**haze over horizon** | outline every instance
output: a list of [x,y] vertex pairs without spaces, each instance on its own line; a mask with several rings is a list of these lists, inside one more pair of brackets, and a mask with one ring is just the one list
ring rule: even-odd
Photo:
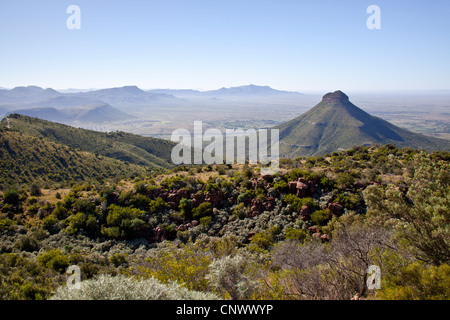
[[[0,1],[0,34],[4,50],[0,50],[0,86],[9,88],[32,85],[59,90],[68,89],[108,88],[135,85],[142,89],[191,89],[205,91],[251,84],[270,87],[279,90],[323,94],[337,90],[348,92],[409,91],[422,90],[448,90],[450,82],[450,42],[448,36],[450,29],[450,2],[446,1],[359,1],[349,0],[337,2],[328,0],[312,2],[296,1],[229,1],[222,3],[207,1],[94,1],[78,0],[73,2],[49,0],[35,1],[18,0],[13,2]],[[81,30],[69,30],[66,25],[68,5],[78,5],[81,11]],[[365,23],[370,15],[365,11],[373,3],[381,9],[381,30],[369,30]]]

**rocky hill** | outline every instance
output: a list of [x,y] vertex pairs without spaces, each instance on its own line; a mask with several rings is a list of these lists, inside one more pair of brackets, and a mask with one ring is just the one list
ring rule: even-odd
[[320,103],[305,113],[296,118],[275,127],[280,130],[280,157],[291,157],[321,155],[335,151],[348,149],[358,145],[393,144],[399,147],[408,147],[430,151],[440,150],[445,151],[450,151],[450,141],[426,136],[409,131],[396,126],[380,118],[371,115],[351,103],[348,96],[341,91],[325,94]]

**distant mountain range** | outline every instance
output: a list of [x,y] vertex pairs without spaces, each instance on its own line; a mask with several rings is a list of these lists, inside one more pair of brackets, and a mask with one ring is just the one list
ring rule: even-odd
[[430,151],[438,150],[443,151],[450,151],[450,141],[426,136],[400,128],[380,118],[371,115],[359,108],[349,101],[349,97],[341,91],[324,94],[321,102],[311,109],[298,117],[275,127],[279,129],[280,139],[280,156],[285,157],[314,156],[328,153],[361,145],[384,144],[393,144],[399,147],[408,147],[422,149]]
[[182,90],[166,89],[161,89],[149,90],[149,92],[167,94],[179,97],[217,97],[215,98],[237,97],[241,98],[250,97],[254,98],[257,97],[264,97],[289,96],[293,97],[297,96],[303,96],[303,94],[298,92],[294,92],[278,90],[272,88],[268,86],[259,86],[251,84],[242,86],[226,88],[224,87],[216,90],[202,91],[195,90],[189,89]]
[[73,124],[78,122],[89,123],[99,123],[121,121],[135,118],[136,116],[128,113],[127,110],[132,111],[133,107],[140,106],[146,106],[153,103],[161,104],[168,101],[172,103],[180,100],[173,96],[160,93],[153,93],[142,90],[135,86],[129,86],[117,88],[103,89],[84,92],[68,93],[62,93],[50,88],[46,89],[35,86],[29,86],[25,87],[19,87],[9,90],[0,90],[0,116],[15,113],[32,116],[51,121],[61,122],[67,124]]
[[156,90],[143,90],[135,86],[128,86],[95,90],[82,90],[78,92],[71,90],[67,92],[59,92],[51,88],[45,89],[36,86],[18,87],[8,90],[0,88],[0,116],[16,113],[72,125],[80,122],[87,123],[95,123],[114,122],[140,118],[144,115],[155,114],[151,111],[157,111],[159,116],[169,109],[180,111],[186,108],[192,108],[199,99],[206,101],[210,99],[231,100],[241,100],[261,98],[265,99],[286,97],[293,98],[303,95],[299,93],[276,90],[266,86],[250,85],[207,91],[162,89]]

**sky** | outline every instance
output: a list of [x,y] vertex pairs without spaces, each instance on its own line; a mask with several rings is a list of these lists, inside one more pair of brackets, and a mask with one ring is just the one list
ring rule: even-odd
[[[42,0],[0,0],[0,87],[12,88],[16,86],[36,85],[58,89],[77,88],[102,88],[136,85],[143,89],[163,88],[208,90],[250,84],[270,86],[277,89],[301,92],[358,91],[433,90],[450,89],[450,0],[369,0],[292,0],[162,0],[158,1]],[[69,29],[66,21],[72,17],[66,12],[70,4],[80,7],[80,29]],[[366,11],[371,4],[380,7],[380,29],[369,29],[366,23],[372,14]]]

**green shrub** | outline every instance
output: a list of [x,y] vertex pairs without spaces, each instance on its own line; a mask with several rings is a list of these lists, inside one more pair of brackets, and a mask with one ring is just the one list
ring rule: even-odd
[[192,219],[192,204],[190,199],[183,198],[180,200],[179,209],[182,217],[189,220]]
[[57,202],[57,203],[53,211],[53,215],[59,220],[64,220],[66,217],[67,219],[68,212],[67,214],[67,209],[63,207],[61,202]]
[[49,251],[45,253],[40,254],[37,258],[37,262],[41,265],[48,268],[60,273],[66,272],[65,271],[69,265],[69,260],[67,256],[63,254],[60,250],[56,249]]
[[58,223],[58,220],[54,214],[51,214],[42,220],[42,228],[46,230],[53,234],[54,233],[58,230],[57,229],[56,227]]
[[143,219],[144,219],[145,212],[141,210],[135,208],[129,207],[121,207],[113,204],[108,207],[109,212],[106,218],[107,227],[103,225],[101,229],[101,233],[106,236],[112,238],[119,239],[139,237],[143,237],[148,229],[148,226]]
[[346,194],[339,194],[335,197],[334,202],[338,202],[339,203],[345,208],[350,209],[348,210],[353,210],[358,206],[362,204],[362,199],[360,196],[350,193]]
[[27,282],[19,287],[18,298],[22,300],[43,300],[46,295],[48,294],[48,290],[40,285],[35,283],[29,282]]
[[302,206],[307,206],[312,210],[316,208],[318,208],[318,204],[314,202],[314,201],[311,197],[300,198],[293,194],[288,194],[283,197],[283,201],[288,204],[292,204],[291,205],[294,211],[300,212]]
[[331,179],[325,176],[321,178],[319,182],[319,186],[321,187],[323,191],[328,192],[336,188],[337,188],[337,184]]
[[344,173],[340,173],[336,180],[336,181],[340,188],[344,189],[344,188],[348,187],[352,187],[356,180],[353,176],[352,174],[345,172]]
[[79,232],[86,227],[86,222],[87,218],[85,213],[81,212],[76,213],[78,214],[72,215],[68,218],[69,227],[68,225],[67,231],[72,234],[78,233]]
[[311,218],[312,222],[319,226],[325,226],[330,219],[330,210],[326,209],[322,209],[324,210],[316,210],[313,214],[312,212]]
[[197,207],[193,209],[193,218],[196,219],[200,219],[207,216],[211,216],[213,213],[213,211],[212,204],[208,202],[203,202]]
[[0,222],[0,231],[6,230],[7,229],[11,226],[17,223],[13,220],[6,218],[5,219],[1,219]]
[[15,189],[11,189],[5,192],[3,197],[4,199],[4,203],[6,203],[14,206],[19,205],[19,203],[20,197],[18,191]]
[[450,300],[450,266],[444,263],[439,266],[427,266],[418,262],[415,262],[405,267],[396,275],[388,275],[382,283],[382,287],[380,291],[376,293],[376,297],[380,299],[387,300],[446,300]]
[[237,203],[244,203],[247,199],[248,195],[247,197],[247,193],[241,193],[237,198]]
[[273,186],[274,190],[279,191],[277,192],[283,193],[288,192],[288,185],[286,181],[282,180],[275,182]]
[[21,251],[26,251],[31,252],[36,251],[40,248],[38,242],[35,237],[34,237],[30,235],[23,235],[18,238],[18,239],[15,244],[16,247]]
[[208,226],[211,222],[212,221],[212,217],[210,216],[206,216],[201,218],[200,219],[200,225],[204,226]]
[[31,196],[35,196],[37,197],[42,195],[42,193],[41,189],[39,185],[35,183],[33,183],[30,187],[30,194]]
[[128,265],[127,256],[126,254],[120,253],[116,253],[109,257],[110,264],[111,263],[116,267],[122,266],[126,267]]
[[160,197],[159,197],[154,200],[150,200],[149,205],[149,209],[148,209],[151,214],[161,212],[164,210],[169,208],[168,204]]
[[287,228],[286,231],[286,239],[291,240],[295,240],[304,241],[306,237],[306,233],[304,230],[297,228]]
[[273,240],[270,235],[265,232],[258,232],[253,236],[251,241],[249,247],[251,250],[266,249],[271,245]]
[[170,283],[175,281],[190,290],[197,290],[206,291],[210,289],[207,279],[205,277],[208,272],[209,266],[211,262],[211,258],[206,249],[194,244],[190,243],[183,246],[182,250],[174,244],[170,244],[166,250],[156,252],[149,258],[134,267],[133,273],[142,278],[155,278],[164,283]]

